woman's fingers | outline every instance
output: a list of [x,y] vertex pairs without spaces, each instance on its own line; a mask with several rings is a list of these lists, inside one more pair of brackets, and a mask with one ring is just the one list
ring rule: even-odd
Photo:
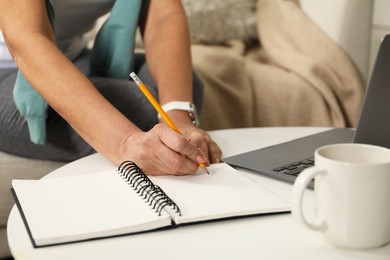
[[198,168],[200,164],[207,164],[220,162],[222,152],[218,146],[205,131],[195,128],[186,132],[186,137],[174,131],[164,124],[158,124],[148,132],[138,132],[135,136],[130,136],[127,141],[126,150],[127,154],[126,159],[131,159],[147,173],[153,175],[181,175],[194,173]]

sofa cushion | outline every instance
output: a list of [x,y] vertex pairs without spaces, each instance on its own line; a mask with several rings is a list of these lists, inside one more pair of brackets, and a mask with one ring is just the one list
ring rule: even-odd
[[11,184],[12,179],[39,179],[50,172],[64,164],[64,162],[47,161],[43,160],[37,160],[25,158],[13,155],[2,152],[0,152],[0,221],[0,228],[2,228],[6,225],[9,213],[14,203],[12,196],[10,192]]
[[192,43],[221,44],[229,40],[236,39],[241,40],[248,43],[257,39],[256,24],[256,0],[182,0],[182,2],[188,18],[190,33]]

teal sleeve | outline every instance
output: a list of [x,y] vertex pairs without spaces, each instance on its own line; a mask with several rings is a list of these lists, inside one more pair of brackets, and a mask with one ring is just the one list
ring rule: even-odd
[[31,86],[20,71],[19,71],[17,76],[13,93],[15,102],[17,107],[20,112],[25,118],[27,122],[31,141],[36,144],[44,144],[46,141],[46,117],[48,104]]
[[100,30],[95,40],[91,56],[91,75],[105,77],[110,77],[124,79],[129,79],[129,74],[133,68],[134,59],[135,37],[136,31],[140,18],[141,12],[147,8],[148,1],[132,0],[116,0],[109,17]]

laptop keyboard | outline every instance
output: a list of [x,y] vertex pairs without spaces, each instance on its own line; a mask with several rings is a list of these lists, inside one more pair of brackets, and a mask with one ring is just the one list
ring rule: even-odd
[[291,163],[278,167],[273,169],[274,172],[282,172],[280,173],[296,176],[305,169],[310,167],[314,166],[314,158],[312,157],[306,159]]

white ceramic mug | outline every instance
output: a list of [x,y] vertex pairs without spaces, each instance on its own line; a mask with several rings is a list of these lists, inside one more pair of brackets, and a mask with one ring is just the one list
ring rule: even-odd
[[[335,144],[322,147],[315,151],[315,166],[305,170],[299,175],[294,184],[292,196],[292,214],[295,219],[309,229],[320,231],[327,242],[340,247],[359,249],[380,247],[390,242],[390,149],[372,145],[358,144]],[[316,179],[314,187],[316,199],[316,217],[312,220],[308,220],[303,213],[302,203],[305,190],[312,179]]]

